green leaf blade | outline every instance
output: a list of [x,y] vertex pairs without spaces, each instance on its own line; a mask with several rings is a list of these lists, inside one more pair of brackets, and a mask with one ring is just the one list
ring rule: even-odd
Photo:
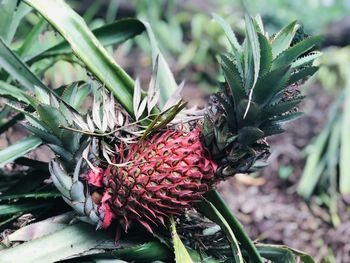
[[313,48],[316,44],[320,42],[322,38],[321,36],[312,36],[301,41],[292,47],[288,49],[283,52],[274,60],[272,65],[272,69],[275,69],[289,65],[294,61],[301,55]]
[[[348,77],[346,88],[346,94],[344,104],[344,112],[342,118],[341,134],[340,159],[339,163],[340,173],[340,183],[339,181],[340,192],[345,195],[346,194],[350,194],[350,161],[349,163],[350,157],[350,140],[349,136],[350,126],[350,80]],[[347,69],[348,74],[350,74],[350,65]]]
[[178,263],[193,263],[192,259],[191,259],[190,255],[187,250],[177,233],[176,228],[175,222],[173,216],[171,216],[170,219],[171,236],[172,236],[174,250],[175,256],[175,262]]
[[111,58],[106,50],[89,29],[83,19],[64,2],[60,0],[23,0],[28,4],[38,11],[70,44],[74,53],[96,77],[109,90],[131,115],[133,115],[132,94],[134,83],[128,74]]
[[302,101],[304,97],[302,96],[301,96],[290,100],[282,102],[276,105],[272,105],[263,109],[261,119],[264,120],[268,119],[274,116],[277,116],[286,112],[287,112],[295,107]]
[[[114,45],[118,45],[142,33],[145,29],[143,23],[137,19],[131,18],[125,18],[127,19],[122,19],[103,26],[92,31],[92,32],[101,43],[101,44],[105,46]],[[61,55],[67,55],[72,53],[72,49],[67,41],[63,40],[63,41],[48,49],[27,59],[29,64],[33,63],[44,58]]]
[[232,46],[233,50],[234,53],[237,54],[241,51],[241,47],[233,31],[227,22],[222,17],[215,13],[212,14],[212,15],[216,22],[220,25],[229,41]]
[[[253,81],[251,84],[246,81],[247,87],[248,88],[252,91],[254,88],[259,76],[260,66],[260,46],[258,37],[256,29],[254,23],[253,19],[248,15],[245,16],[246,29],[246,33],[248,41],[248,53],[251,53],[252,60],[250,61],[248,58],[249,56],[245,58],[246,63],[251,64],[252,62],[253,66],[247,66],[245,74],[250,73],[253,77]],[[251,72],[251,68],[253,68],[253,72]]]
[[263,107],[272,99],[274,95],[275,95],[285,87],[290,77],[291,71],[289,67],[281,67],[269,72],[264,76],[258,80],[252,100],[256,103]]
[[[13,248],[2,250],[1,255],[1,260],[4,262],[21,262],[25,263],[34,262],[40,263],[55,262],[70,258],[78,257],[86,253],[97,254],[105,251],[96,247],[104,242],[111,240],[105,232],[97,231],[90,225],[82,223],[72,225],[68,225],[64,228],[45,236],[24,243]],[[32,252],[36,250],[36,254]]]
[[222,64],[222,69],[226,80],[230,87],[232,96],[234,100],[235,107],[238,107],[237,106],[241,100],[243,100],[246,96],[246,94],[243,85],[242,79],[241,79],[239,71],[234,62],[230,60],[227,56],[221,56]]
[[0,151],[0,168],[4,167],[7,164],[18,158],[23,156],[32,150],[38,147],[42,142],[38,137],[34,136],[30,136]]
[[213,190],[205,195],[206,199],[210,201],[222,215],[228,223],[238,240],[241,244],[241,247],[247,251],[248,255],[252,262],[257,263],[263,263],[263,260],[258,251],[256,247],[252,241],[244,230],[242,225],[227,206],[225,202],[217,191]]
[[276,34],[272,41],[272,48],[273,58],[275,58],[281,53],[287,49],[288,49],[293,39],[295,34],[299,27],[299,25],[297,25],[296,21],[294,21],[288,25]]
[[29,91],[33,91],[36,85],[37,86],[47,91],[52,91],[48,87],[39,80],[37,76],[34,75],[26,64],[12,51],[4,41],[0,37],[0,67],[3,67],[8,73],[22,84],[24,89]]
[[15,214],[28,212],[46,207],[48,207],[52,205],[52,203],[47,202],[45,203],[31,202],[29,203],[9,204],[0,205],[0,216],[11,215]]
[[291,76],[288,82],[288,86],[293,84],[308,77],[310,77],[316,73],[318,71],[319,67],[315,67],[311,66],[313,67],[307,67],[303,69],[302,69],[295,73],[291,75]]
[[260,48],[260,70],[259,75],[265,75],[270,70],[272,63],[272,58],[273,58],[271,46],[268,40],[265,36],[260,33],[258,33],[259,42]]
[[219,225],[222,230],[225,234],[229,241],[232,252],[232,255],[235,263],[241,263],[245,262],[243,260],[242,253],[240,249],[239,244],[230,226],[222,215],[212,203],[208,201],[203,201],[202,203],[198,204],[198,206],[203,214],[214,222]]

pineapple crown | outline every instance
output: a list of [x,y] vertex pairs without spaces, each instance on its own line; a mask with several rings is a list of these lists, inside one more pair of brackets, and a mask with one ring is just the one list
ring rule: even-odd
[[[242,44],[238,42],[233,32],[222,18],[214,14],[214,18],[223,28],[230,44],[231,51],[220,56],[220,62],[225,81],[220,84],[221,91],[212,97],[205,118],[203,130],[203,142],[211,151],[215,160],[221,165],[225,164],[226,174],[231,175],[237,172],[247,172],[257,160],[266,155],[268,148],[267,144],[262,141],[265,137],[283,132],[281,125],[301,115],[301,113],[296,111],[296,107],[303,99],[298,90],[300,83],[315,73],[319,68],[312,65],[313,61],[322,54],[318,51],[311,51],[320,40],[320,36],[305,37],[306,35],[301,36],[300,26],[294,21],[271,37],[264,30],[260,17],[255,18],[245,15],[245,30],[246,36]],[[247,162],[238,163],[242,156],[237,154],[241,149],[243,155],[248,153]]]

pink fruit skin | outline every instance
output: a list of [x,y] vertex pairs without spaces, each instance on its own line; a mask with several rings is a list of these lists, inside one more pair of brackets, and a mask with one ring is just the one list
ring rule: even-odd
[[[180,214],[184,209],[189,208],[196,202],[201,201],[203,194],[210,190],[216,182],[215,175],[217,165],[207,157],[207,154],[200,140],[200,130],[197,128],[189,132],[181,130],[170,130],[156,133],[149,139],[130,145],[127,151],[119,150],[117,165],[109,165],[103,171],[100,167],[98,171],[89,171],[86,177],[89,185],[98,187],[103,196],[98,210],[104,216],[102,228],[108,228],[113,219],[117,219],[126,232],[129,225],[134,219],[142,224],[148,231],[152,232],[152,225],[164,224],[164,219],[173,214]],[[117,149],[126,148],[122,144]],[[126,151],[126,157],[123,156]]]

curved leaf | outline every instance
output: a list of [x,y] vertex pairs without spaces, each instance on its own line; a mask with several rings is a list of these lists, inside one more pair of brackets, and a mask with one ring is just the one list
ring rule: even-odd
[[[340,172],[340,176],[339,180],[340,192],[343,194],[350,194],[350,161],[349,163],[350,155],[350,141],[349,137],[350,121],[350,78],[348,78],[347,83],[345,89],[346,94],[344,102],[344,107],[343,120],[341,126],[341,135],[340,158],[339,164]],[[347,69],[348,77],[350,73],[350,65]]]
[[222,215],[228,223],[238,240],[241,244],[241,247],[247,251],[248,255],[252,262],[257,263],[263,263],[263,260],[260,255],[257,249],[247,234],[244,230],[243,227],[227,206],[225,202],[217,191],[213,190],[205,194],[206,199],[209,200]]
[[36,23],[36,24],[31,31],[27,34],[18,50],[17,49],[17,54],[22,57],[26,55],[35,45],[37,45],[38,41],[37,43],[39,37],[46,25],[46,20],[42,18],[41,17],[38,23]]
[[313,36],[305,39],[296,44],[292,47],[282,52],[273,62],[272,66],[272,70],[278,68],[283,67],[290,64],[295,60],[301,55],[313,48],[316,44],[320,42],[322,38],[321,36]]
[[10,49],[4,41],[0,37],[0,67],[2,67],[14,78],[20,82],[23,86],[25,90],[34,90],[35,86],[37,86],[44,89],[44,90],[51,91],[45,84],[43,84],[39,78],[33,74],[27,65]]
[[235,34],[228,23],[222,17],[215,13],[212,13],[212,15],[216,22],[220,25],[229,41],[231,43],[232,47],[235,51],[235,53],[241,51],[241,47],[235,35]]
[[57,191],[52,191],[48,192],[38,192],[32,193],[18,194],[4,195],[0,195],[0,202],[5,200],[9,200],[28,199],[44,199],[60,197],[62,195]]
[[19,101],[20,102],[25,103],[29,105],[33,105],[31,104],[35,102],[30,98],[32,97],[29,96],[20,89],[15,86],[12,85],[0,80],[0,95],[3,96],[9,97],[9,100]]
[[247,114],[249,110],[254,92],[255,87],[259,77],[260,67],[260,45],[255,24],[252,17],[248,13],[245,17],[245,23],[247,40],[244,53],[245,69],[245,87],[248,92],[249,90],[249,101],[244,115],[244,119]]
[[[8,204],[0,205],[0,216],[16,214],[21,213],[29,212],[34,210],[41,209],[45,207],[49,207],[53,205],[52,203],[48,202],[28,202],[24,203]],[[2,256],[1,259],[3,259]]]
[[212,15],[216,22],[220,25],[224,32],[231,45],[232,49],[232,51],[237,62],[237,68],[241,76],[243,76],[243,67],[240,60],[241,52],[242,48],[237,39],[233,31],[228,23],[222,17],[215,13],[212,14]]
[[314,74],[316,73],[319,68],[320,67],[316,67],[312,66],[311,67],[307,67],[302,69],[295,73],[291,75],[290,79],[288,81],[288,86],[293,84],[300,80],[302,80],[308,77],[310,77]]
[[132,98],[134,83],[130,77],[114,60],[90,30],[82,18],[74,11],[62,0],[23,0],[40,13],[70,44],[74,53],[85,65],[100,82],[104,84],[107,89],[110,90],[115,97],[132,116],[133,112]]
[[[127,40],[132,38],[142,33],[145,29],[143,23],[137,19],[131,18],[123,19],[108,24],[91,31],[101,43],[103,46],[116,45],[121,44]],[[33,57],[24,58],[25,62],[27,60],[29,65],[41,59],[54,56],[62,55],[66,55],[72,53],[72,50],[69,44],[65,39],[63,41],[48,49],[32,56]]]
[[222,69],[226,80],[230,87],[232,96],[234,100],[234,105],[236,109],[240,101],[244,99],[246,95],[237,65],[231,59],[224,55],[222,55],[221,58]]
[[169,66],[159,48],[158,43],[156,39],[152,29],[149,23],[145,21],[142,21],[147,31],[148,36],[150,41],[152,53],[152,63],[154,68],[156,79],[156,86],[160,91],[160,95],[159,102],[161,109],[165,105],[167,101],[176,91],[179,88],[171,71]]
[[296,257],[300,258],[302,262],[307,263],[315,263],[314,259],[309,255],[301,251],[291,248],[287,246],[279,245],[262,245],[258,244],[257,248],[260,254],[265,258],[270,260],[275,263],[293,263],[300,262],[295,259],[295,256]]
[[38,147],[42,142],[38,137],[34,136],[30,136],[0,151],[0,168],[4,167],[7,164],[11,162],[17,158],[21,157],[32,150]]
[[173,216],[171,216],[170,219],[171,236],[172,236],[174,251],[175,255],[175,259],[176,263],[193,263],[193,262],[189,254],[189,253],[181,240],[177,233],[176,228],[175,222]]
[[235,262],[240,263],[244,263],[241,251],[237,240],[232,230],[229,225],[225,219],[212,203],[208,201],[204,201],[197,205],[198,206],[203,214],[210,219],[219,225],[229,241],[232,252],[233,257]]
[[31,8],[28,6],[22,3],[21,2],[17,8],[17,2],[19,1],[9,0],[1,0],[0,3],[0,36],[4,39],[6,43],[10,44],[11,43],[20,23],[24,16],[30,12]]
[[[259,76],[260,66],[260,45],[259,40],[256,29],[254,23],[253,18],[246,14],[245,18],[246,30],[246,34],[248,41],[248,52],[251,56],[247,56],[245,61],[247,66],[245,72],[245,73],[249,75],[249,76],[246,80],[246,88],[249,88],[252,93]],[[252,59],[248,59],[248,57],[250,58]]]
[[142,244],[113,250],[112,255],[116,258],[129,261],[139,261],[150,262],[156,260],[168,260],[174,257],[172,252],[164,245],[158,242],[149,242]]
[[289,48],[292,41],[297,30],[298,30],[299,26],[296,22],[297,21],[294,21],[285,27],[274,36],[271,45],[272,43],[272,48],[273,58],[276,58],[280,53]]
[[97,248],[97,247],[107,241],[111,241],[109,235],[102,231],[97,231],[91,226],[85,223],[80,223],[72,225],[67,225],[66,227],[48,235],[33,240],[22,244],[13,248],[6,249],[1,251],[1,262],[21,262],[25,263],[34,262],[38,263],[55,262],[66,259],[84,255],[84,254],[95,253],[95,254],[103,252],[105,250]]
[[259,79],[256,85],[255,90],[253,94],[253,101],[262,107],[269,103],[273,96],[279,93],[283,89],[284,89],[290,77],[291,71],[289,67],[281,67],[271,71]]
[[259,42],[260,48],[260,70],[259,75],[262,76],[268,72],[269,72],[270,69],[272,64],[272,51],[271,46],[268,39],[263,35],[260,33],[258,33]]

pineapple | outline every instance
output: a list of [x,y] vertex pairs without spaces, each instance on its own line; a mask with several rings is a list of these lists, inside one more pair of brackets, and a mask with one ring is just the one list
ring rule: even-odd
[[[138,81],[135,86],[134,105],[135,117],[131,117],[120,105],[115,102],[113,96],[99,90],[95,91],[92,110],[86,114],[79,113],[79,105],[74,100],[74,94],[83,93],[87,86],[73,85],[67,87],[61,97],[50,95],[38,90],[38,99],[33,101],[36,114],[27,113],[28,129],[48,144],[57,156],[50,164],[50,172],[54,183],[67,203],[74,208],[81,220],[97,225],[97,228],[108,228],[114,220],[126,231],[132,221],[138,222],[151,232],[155,226],[164,224],[166,218],[172,214],[181,214],[186,208],[190,208],[203,199],[204,194],[214,188],[218,182],[237,173],[249,173],[260,167],[269,154],[269,147],[265,140],[268,136],[283,132],[280,124],[299,116],[296,107],[303,98],[297,90],[300,82],[318,70],[310,64],[320,54],[316,51],[309,52],[319,40],[319,37],[309,37],[298,42],[293,38],[299,26],[294,22],[285,27],[277,34],[270,38],[264,30],[260,20],[246,16],[246,38],[241,46],[231,32],[224,26],[233,51],[221,56],[221,66],[225,81],[220,83],[221,91],[210,98],[209,104],[204,115],[200,117],[183,109],[185,105],[182,101],[168,102],[166,108],[160,111],[156,105],[159,95],[152,85],[146,97],[142,95]],[[217,21],[223,25],[223,19],[216,17]]]
[[216,164],[206,157],[205,150],[199,138],[200,130],[197,128],[188,132],[181,130],[169,130],[152,135],[149,139],[130,145],[127,155],[123,157],[123,149],[119,149],[117,163],[126,164],[119,167],[109,164],[106,169],[100,169],[96,172],[91,170],[87,176],[87,182],[91,185],[102,189],[103,193],[97,201],[105,215],[102,227],[106,228],[110,225],[112,218],[119,218],[122,226],[126,231],[131,220],[136,220],[152,232],[149,222],[164,225],[165,219],[169,214],[179,214],[186,208],[190,208],[192,203],[202,200],[202,195],[207,192],[215,181],[214,176]]

